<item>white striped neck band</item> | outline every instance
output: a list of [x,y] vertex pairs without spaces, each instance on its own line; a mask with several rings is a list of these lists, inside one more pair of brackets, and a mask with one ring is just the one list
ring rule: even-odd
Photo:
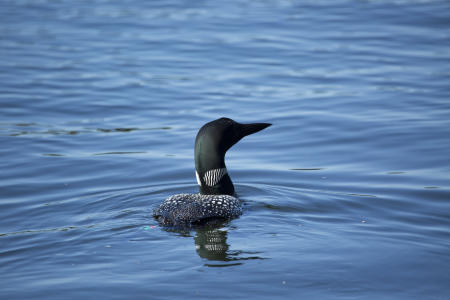
[[[225,174],[227,174],[227,169],[225,168],[221,168],[217,169],[213,169],[206,172],[203,176],[203,180],[207,186],[214,186],[218,184]],[[201,183],[199,174],[196,171],[196,176],[197,182],[201,187]]]

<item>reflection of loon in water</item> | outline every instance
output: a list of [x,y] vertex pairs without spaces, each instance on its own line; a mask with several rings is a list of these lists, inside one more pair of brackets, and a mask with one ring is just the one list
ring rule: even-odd
[[261,252],[251,252],[245,251],[229,250],[229,246],[227,242],[227,238],[228,232],[225,230],[207,226],[207,227],[198,228],[194,238],[197,254],[202,258],[212,261],[220,261],[227,262],[227,264],[207,264],[212,267],[216,266],[219,267],[230,266],[240,264],[242,260],[252,260],[265,259],[257,255]]
[[255,133],[271,125],[268,123],[263,123],[241,124],[227,118],[222,118],[205,124],[200,130],[197,135],[195,143],[195,157],[196,175],[197,181],[200,187],[200,194],[181,194],[172,196],[165,200],[153,213],[154,217],[163,225],[176,226],[186,226],[197,225],[224,220],[231,219],[239,216],[242,212],[242,205],[240,200],[235,197],[235,192],[233,184],[228,174],[224,161],[226,152],[230,148],[245,136]]
[[197,253],[201,258],[205,258],[210,260],[225,261],[227,260],[227,253],[229,246],[227,243],[227,231],[216,229],[198,229],[196,235],[194,238]]

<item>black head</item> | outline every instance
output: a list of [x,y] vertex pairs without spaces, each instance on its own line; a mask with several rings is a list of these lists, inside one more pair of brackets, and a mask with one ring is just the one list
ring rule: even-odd
[[199,131],[196,138],[195,147],[195,160],[197,175],[197,179],[200,186],[200,192],[203,194],[223,194],[234,195],[234,188],[230,178],[227,174],[224,159],[226,152],[235,144],[244,137],[257,132],[271,125],[268,123],[262,123],[242,124],[234,121],[228,118],[221,118],[204,125]]

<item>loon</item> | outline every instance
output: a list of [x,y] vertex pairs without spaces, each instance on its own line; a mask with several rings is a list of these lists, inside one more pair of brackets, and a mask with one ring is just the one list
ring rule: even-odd
[[238,217],[242,214],[242,205],[240,200],[236,197],[234,187],[225,165],[225,154],[231,147],[244,137],[264,129],[271,125],[270,123],[260,123],[242,124],[228,118],[221,118],[210,122],[201,127],[196,137],[195,144],[195,159],[196,177],[200,192],[199,194],[182,194],[174,195],[168,198],[157,208],[153,211],[153,215],[163,226],[189,226],[203,224],[213,221],[227,220]]

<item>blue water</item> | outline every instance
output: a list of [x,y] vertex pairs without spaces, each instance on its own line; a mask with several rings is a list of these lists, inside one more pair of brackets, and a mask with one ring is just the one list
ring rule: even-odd
[[[191,299],[450,299],[450,2],[442,0],[376,1],[337,0],[287,1],[121,1],[105,0],[85,1],[3,0],[0,21],[0,299]],[[242,140],[227,153],[227,169],[246,208],[243,216],[216,228],[177,230],[160,227],[152,217],[152,209],[171,194],[198,191],[194,173],[193,149],[196,132],[204,123],[223,116],[242,122],[271,122],[273,126]]]

